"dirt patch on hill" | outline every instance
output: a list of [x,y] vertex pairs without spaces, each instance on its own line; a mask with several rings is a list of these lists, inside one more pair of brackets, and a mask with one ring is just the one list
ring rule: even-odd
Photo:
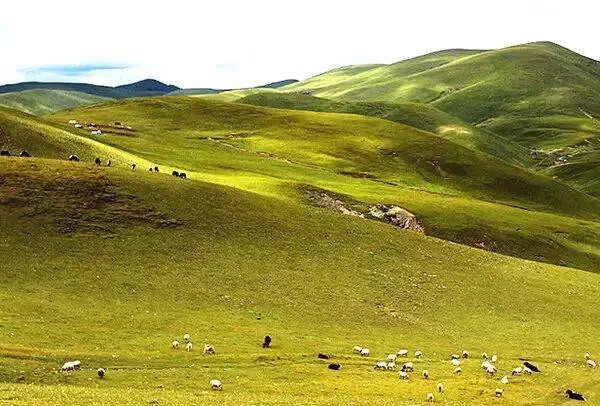
[[102,232],[115,233],[118,229],[136,225],[145,225],[162,228],[178,227],[183,225],[182,221],[172,218],[146,205],[135,196],[122,192],[108,178],[102,169],[67,163],[58,167],[46,168],[31,161],[3,167],[0,179],[0,207],[2,211],[22,219],[35,219],[41,223],[49,224],[57,233],[64,234],[79,232]]
[[311,204],[317,206],[340,212],[344,214],[385,222],[399,228],[408,230],[424,234],[424,229],[418,222],[416,216],[412,213],[405,209],[395,205],[375,205],[369,206],[366,210],[359,204],[350,200],[323,190],[305,189],[305,191]]

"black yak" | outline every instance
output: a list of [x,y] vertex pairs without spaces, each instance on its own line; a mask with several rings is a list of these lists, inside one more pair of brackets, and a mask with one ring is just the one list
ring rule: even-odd
[[100,158],[96,157],[94,162],[95,162],[96,165],[101,165],[101,161]]
[[7,150],[0,150],[0,156],[11,156],[10,152]]
[[270,336],[268,335],[266,336],[265,337],[262,346],[262,348],[269,348],[272,340]]
[[532,364],[527,361],[525,361],[524,364],[524,366],[530,369],[531,371],[536,372],[541,372],[538,367]]
[[335,370],[340,370],[342,366],[340,366],[342,365],[337,363],[333,363],[328,365],[328,369]]
[[571,389],[567,389],[566,392],[568,398],[570,399],[582,401],[586,401],[585,396],[579,393],[573,392]]

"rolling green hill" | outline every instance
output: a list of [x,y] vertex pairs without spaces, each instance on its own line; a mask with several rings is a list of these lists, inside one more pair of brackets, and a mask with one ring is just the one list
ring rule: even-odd
[[[34,158],[0,157],[0,258],[0,399],[9,403],[56,404],[351,404],[425,404],[425,395],[442,381],[446,391],[435,396],[438,404],[498,404],[494,392],[500,378],[526,358],[539,365],[543,374],[511,377],[502,402],[561,405],[566,387],[582,388],[591,400],[600,395],[597,370],[584,368],[584,352],[599,353],[596,301],[600,298],[600,242],[599,201],[548,178],[528,172],[436,132],[363,115],[277,109],[194,97],[166,97],[122,100],[63,111],[42,118],[0,107],[0,147],[12,150],[29,149]],[[358,211],[372,204],[396,204],[415,212],[427,235],[399,229],[378,221],[346,215],[308,204],[307,189],[331,194]],[[373,371],[374,362],[403,347],[424,352],[410,380],[400,382],[395,372]],[[119,121],[133,129],[128,134],[108,131],[98,137],[65,124],[70,119],[107,125]],[[481,371],[479,353],[499,354],[498,375],[490,379]],[[583,268],[589,272],[508,257],[442,240],[434,236],[534,260]],[[463,375],[453,375],[448,354],[469,350],[474,358],[463,361]],[[170,342],[190,332],[195,350],[171,349]],[[328,353],[344,367],[336,373],[315,358],[318,352]],[[58,373],[63,361],[81,359],[82,371]],[[372,349],[369,357],[354,356],[351,348],[359,343]],[[215,377],[223,382],[223,392],[211,392],[207,382]],[[264,350],[259,344],[267,333],[273,338],[272,349]],[[95,156],[114,161],[111,167],[92,165]],[[202,355],[205,342],[215,346],[216,356]],[[187,171],[187,181],[170,176],[170,170]],[[108,369],[105,379],[97,379],[95,370],[101,366]],[[68,154],[78,154],[83,162],[66,162]],[[421,369],[429,369],[432,379],[420,379]],[[446,115],[432,115],[431,129]],[[160,173],[146,171],[149,166],[159,165]]]
[[8,107],[16,109],[36,115],[42,115],[77,106],[99,103],[110,99],[107,98],[79,92],[47,89],[37,89],[35,90],[27,90],[19,92],[9,93],[0,93],[0,106]]
[[[562,176],[574,186],[600,197],[598,183],[586,181],[596,176],[593,168],[600,162],[589,164],[589,158],[596,155],[600,131],[597,119],[600,115],[600,63],[572,52],[553,43],[541,42],[490,51],[445,51],[393,64],[337,69],[284,88],[290,91],[302,90],[317,96],[341,100],[403,102],[424,103],[532,149],[540,150],[546,158],[539,163],[542,168],[567,165],[573,165],[572,169],[556,168],[546,172]],[[562,156],[569,159],[558,162]]]

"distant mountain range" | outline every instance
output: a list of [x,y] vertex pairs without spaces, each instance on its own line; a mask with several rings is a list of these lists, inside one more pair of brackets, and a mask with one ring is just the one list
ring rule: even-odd
[[[122,99],[120,98],[151,96],[157,96],[169,94],[207,94],[218,93],[233,89],[211,89],[207,88],[191,89],[183,89],[173,85],[169,85],[154,79],[146,79],[134,83],[113,87],[82,83],[54,82],[25,82],[13,84],[8,84],[0,86],[0,94],[20,92],[30,90],[57,90],[84,93],[105,98]],[[277,88],[296,83],[299,81],[292,79],[288,79],[259,86],[256,88]]]

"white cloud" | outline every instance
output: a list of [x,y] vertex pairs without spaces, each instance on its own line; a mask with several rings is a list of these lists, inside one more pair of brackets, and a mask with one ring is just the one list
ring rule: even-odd
[[594,58],[600,58],[594,22],[600,6],[584,0],[571,0],[567,8],[560,0],[451,1],[437,0],[414,2],[374,0],[368,1],[246,1],[192,2],[179,0],[135,2],[109,0],[90,2],[62,0],[46,1],[21,0],[2,5],[0,83],[43,78],[22,72],[35,66],[107,63],[132,66],[128,69],[90,72],[77,77],[54,75],[54,80],[75,80],[114,85],[149,77],[186,87],[243,87],[288,78],[304,78],[341,65],[378,62],[388,63],[444,48],[493,48],[539,40],[553,41]]

